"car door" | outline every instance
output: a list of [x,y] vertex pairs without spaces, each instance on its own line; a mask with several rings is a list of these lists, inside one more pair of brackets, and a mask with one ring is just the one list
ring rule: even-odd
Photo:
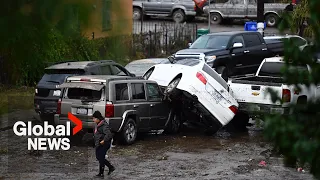
[[268,53],[266,45],[257,33],[251,33],[249,34],[245,34],[243,35],[246,47],[244,52],[246,55],[246,59],[244,59],[243,64],[243,71],[247,72],[245,73],[255,73],[263,60],[264,59],[268,57]]
[[161,1],[163,0],[149,0],[145,2],[143,2],[143,8],[145,13],[150,14],[156,14],[160,12],[161,12]]
[[163,14],[170,14],[172,9],[175,4],[175,2],[178,0],[162,0],[161,6],[161,10]]
[[146,83],[148,100],[150,103],[150,122],[149,122],[151,129],[155,130],[160,129],[164,127],[168,118],[169,112],[169,105],[161,100],[163,96],[157,83]]
[[246,16],[246,6],[244,1],[246,0],[230,0],[231,2],[231,3],[226,10],[228,15],[231,17],[238,17],[242,18],[242,17]]
[[145,87],[145,83],[139,83],[132,83],[130,84],[131,92],[131,101],[133,109],[134,110],[135,110],[137,114],[140,119],[140,123],[138,125],[139,129],[149,129],[150,115],[150,103],[147,101]]
[[247,11],[246,14],[248,17],[257,17],[257,0],[246,0]]
[[229,68],[233,73],[239,75],[243,74],[242,70],[245,65],[246,67],[245,60],[247,55],[244,53],[246,46],[245,48],[245,44],[244,39],[242,35],[237,35],[232,38],[230,46],[232,47],[234,43],[242,43],[243,45],[243,47],[242,48],[238,48],[234,49],[230,52],[231,57],[231,62]]

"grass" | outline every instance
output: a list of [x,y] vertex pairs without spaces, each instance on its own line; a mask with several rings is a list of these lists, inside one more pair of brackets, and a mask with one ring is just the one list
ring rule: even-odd
[[33,107],[34,88],[28,87],[14,87],[16,88],[8,87],[1,87],[0,85],[0,115],[1,115],[13,112],[16,110],[25,110],[32,109]]

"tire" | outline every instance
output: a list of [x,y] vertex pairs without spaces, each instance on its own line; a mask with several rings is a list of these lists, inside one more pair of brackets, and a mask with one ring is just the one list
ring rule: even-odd
[[174,79],[173,79],[166,88],[164,92],[165,95],[170,95],[174,93],[176,89],[176,88],[179,83],[181,79],[182,78],[178,77]]
[[265,17],[266,25],[269,27],[275,27],[277,25],[279,17],[277,17],[279,16],[273,13],[269,14],[268,13]]
[[133,20],[140,20],[142,17],[142,10],[140,8],[134,7],[133,10]]
[[166,128],[165,127],[164,133],[167,134],[175,134],[179,132],[181,127],[181,120],[180,120],[181,118],[179,111],[178,111],[173,108],[172,108],[170,112],[169,118],[170,118]]
[[225,66],[221,66],[216,68],[216,72],[219,74],[221,74],[221,76],[227,83],[228,81],[228,70]]
[[222,24],[221,23],[223,19],[222,16],[218,13],[211,13],[210,16],[210,23],[214,25]]
[[181,10],[178,10],[174,11],[172,16],[173,20],[177,23],[181,23],[185,21],[186,17],[184,12]]
[[137,127],[135,121],[133,119],[129,118],[126,122],[123,128],[120,133],[120,137],[121,143],[126,145],[130,145],[134,143],[137,137]]

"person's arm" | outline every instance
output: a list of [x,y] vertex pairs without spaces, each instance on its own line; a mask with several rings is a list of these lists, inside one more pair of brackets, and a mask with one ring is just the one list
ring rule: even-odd
[[105,135],[103,141],[105,142],[109,142],[112,138],[112,133],[109,127],[108,123],[105,123],[103,128],[103,132]]

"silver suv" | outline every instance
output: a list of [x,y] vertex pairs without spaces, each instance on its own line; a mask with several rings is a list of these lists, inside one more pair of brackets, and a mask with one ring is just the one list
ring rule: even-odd
[[147,132],[151,130],[156,130],[165,129],[166,133],[177,133],[181,125],[177,111],[171,105],[171,103],[163,98],[163,94],[155,81],[147,80],[138,77],[102,76],[74,76],[69,78],[59,87],[64,89],[58,104],[57,113],[55,116],[55,124],[64,124],[68,119],[69,112],[76,116],[83,122],[83,129],[91,132],[95,126],[92,120],[92,115],[95,111],[99,110],[109,123],[112,130],[123,144],[132,144],[136,139],[138,132]]

